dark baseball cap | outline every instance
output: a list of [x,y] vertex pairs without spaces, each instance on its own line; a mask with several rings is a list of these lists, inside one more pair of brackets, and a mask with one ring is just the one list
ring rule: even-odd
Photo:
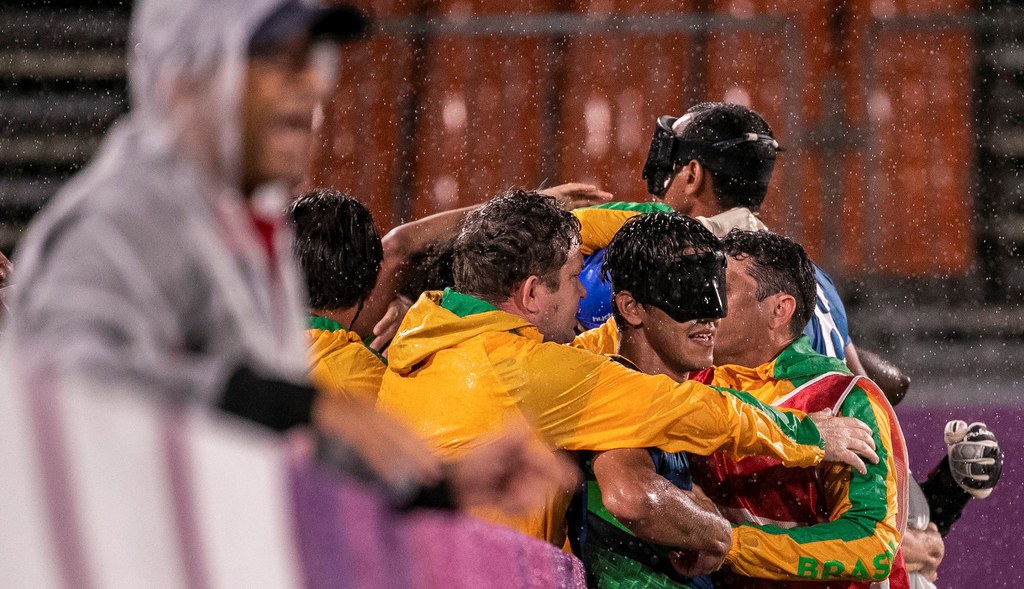
[[369,30],[369,18],[357,8],[347,5],[320,6],[296,0],[289,0],[270,13],[249,39],[249,55],[258,55],[272,53],[289,41],[307,34],[311,40],[332,40],[338,42],[344,42],[354,40],[364,35]]

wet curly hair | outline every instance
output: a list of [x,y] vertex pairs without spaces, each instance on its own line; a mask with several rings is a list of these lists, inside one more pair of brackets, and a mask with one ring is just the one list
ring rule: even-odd
[[571,249],[580,244],[580,225],[575,216],[562,208],[555,198],[535,192],[522,190],[512,190],[494,198],[483,206],[467,216],[453,244],[455,286],[458,291],[494,304],[505,301],[523,281],[533,275],[537,275],[545,286],[556,289],[559,285],[559,271],[566,262]]

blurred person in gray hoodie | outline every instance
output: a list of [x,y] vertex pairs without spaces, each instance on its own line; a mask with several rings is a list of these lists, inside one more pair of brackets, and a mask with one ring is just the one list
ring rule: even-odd
[[[158,403],[217,408],[280,431],[309,422],[355,449],[356,463],[406,495],[439,483],[454,502],[525,500],[522,491],[503,497],[494,482],[514,471],[494,473],[493,480],[481,480],[481,469],[440,464],[413,435],[366,406],[330,402],[308,384],[303,289],[291,251],[292,233],[282,220],[287,201],[306,171],[315,109],[334,87],[340,43],[358,38],[368,26],[362,14],[349,6],[319,7],[293,0],[141,0],[135,10],[129,40],[130,113],[115,125],[92,162],[69,182],[33,223],[17,252],[18,280],[9,302],[12,310],[7,346],[23,386],[37,387],[44,382],[93,392],[144,395]],[[497,446],[498,463],[525,470],[512,476],[561,477],[567,473],[550,455],[540,457],[521,435]]]

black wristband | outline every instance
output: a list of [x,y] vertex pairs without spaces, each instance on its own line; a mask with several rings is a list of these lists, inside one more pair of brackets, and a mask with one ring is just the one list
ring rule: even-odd
[[946,536],[952,526],[960,517],[965,506],[972,496],[962,489],[956,482],[951,473],[948,456],[945,456],[940,462],[930,473],[928,477],[920,486],[926,497],[929,505],[931,522],[935,523],[941,535]]
[[244,418],[278,431],[283,431],[297,425],[309,423],[316,390],[310,386],[260,376],[245,366],[239,368],[232,374],[218,403],[218,407],[227,412]]
[[456,509],[456,506],[448,478],[444,478],[436,485],[429,487],[421,487],[418,492],[404,507],[407,509],[420,507],[438,509]]

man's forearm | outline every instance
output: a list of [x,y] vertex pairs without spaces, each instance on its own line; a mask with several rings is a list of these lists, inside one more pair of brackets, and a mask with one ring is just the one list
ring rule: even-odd
[[617,519],[642,539],[679,549],[710,552],[724,557],[731,545],[731,526],[708,501],[702,506],[692,492],[683,490],[656,473],[647,450],[639,449],[605,451],[594,459],[594,469],[606,508]]

